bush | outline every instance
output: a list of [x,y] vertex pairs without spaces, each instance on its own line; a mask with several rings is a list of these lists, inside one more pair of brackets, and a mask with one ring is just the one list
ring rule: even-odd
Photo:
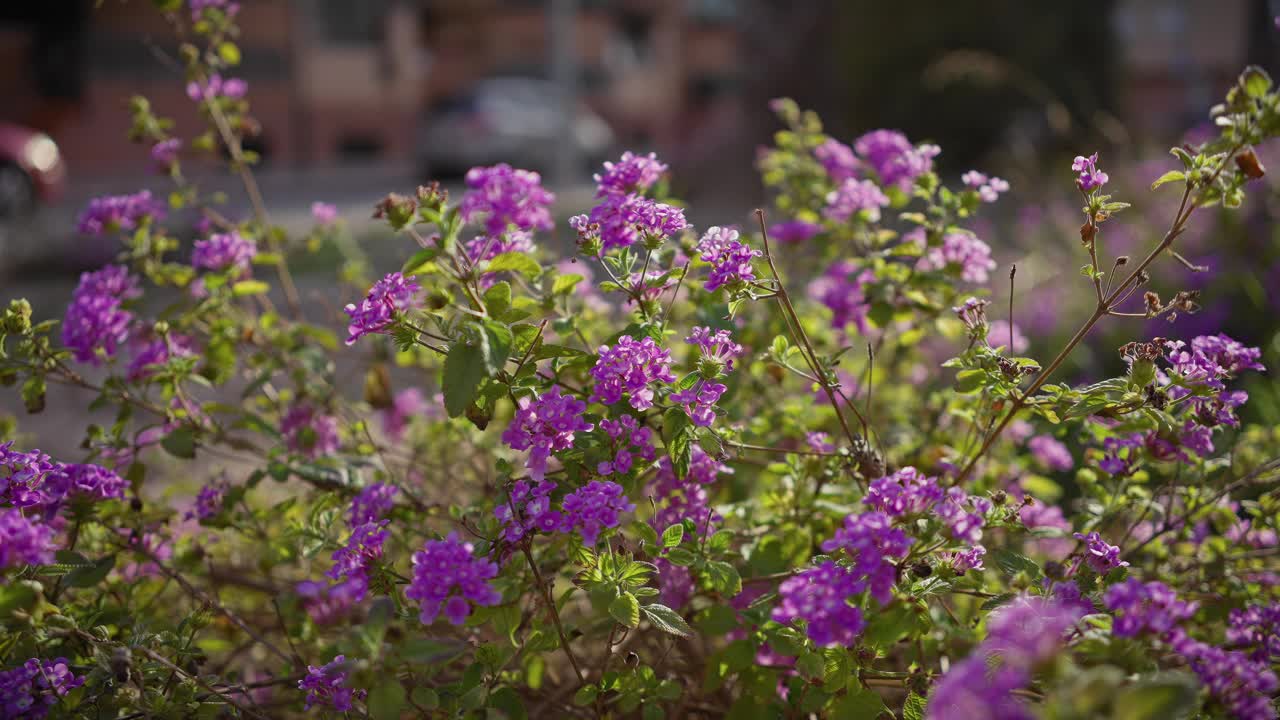
[[[1279,97],[1262,71],[1249,68],[1213,113],[1219,133],[1196,147],[1181,147],[1152,189],[1182,197],[1163,237],[1141,258],[1108,258],[1107,223],[1129,205],[1105,193],[1109,179],[1098,156],[1076,157],[1070,174],[1084,204],[1078,239],[1092,311],[1057,355],[1025,358],[1025,337],[988,299],[1006,276],[967,224],[1009,184],[973,171],[948,188],[931,166],[939,149],[882,129],[843,145],[789,100],[773,104],[785,128],[759,162],[777,209],[757,212],[758,227],[693,230],[665,188],[665,164],[630,152],[601,170],[594,209],[570,220],[579,257],[554,264],[536,241],[557,228],[538,174],[501,165],[471,170],[458,203],[436,185],[385,198],[375,211],[413,251],[400,269],[376,281],[333,208],[317,203],[314,231],[299,239],[268,223],[241,140],[251,121],[244,83],[226,76],[238,60],[231,4],[158,2],[199,43],[182,48],[192,97],[210,125],[205,135],[179,139],[142,97],[133,101],[134,134],[174,183],[167,203],[145,193],[97,199],[83,215],[82,232],[120,237],[119,262],[83,276],[61,321],[34,322],[26,301],[11,301],[0,326],[0,376],[40,413],[49,381],[91,390],[115,422],[87,427],[81,464],[0,444],[1,701],[7,717],[277,717],[306,712],[352,717],[636,717],[1045,718],[1275,717],[1280,629],[1276,565],[1278,431],[1240,423],[1238,376],[1263,371],[1260,352],[1223,335],[1135,340],[1119,347],[1126,373],[1079,386],[1054,374],[1094,326],[1196,311],[1200,297],[1142,290],[1201,207],[1240,205],[1245,184],[1264,175],[1252,148],[1280,130]],[[232,223],[182,171],[182,161],[225,157],[258,207],[254,219]],[[340,314],[298,291],[289,263],[327,245],[341,249],[337,286],[357,293]],[[165,214],[195,213],[204,227],[185,263]],[[191,502],[179,499],[190,477],[206,482]],[[347,395],[360,371],[363,396]]]

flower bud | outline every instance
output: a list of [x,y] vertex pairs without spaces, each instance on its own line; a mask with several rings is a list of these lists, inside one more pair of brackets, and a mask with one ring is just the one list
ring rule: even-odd
[[394,193],[390,193],[375,206],[375,211],[372,217],[376,219],[386,219],[392,228],[397,231],[402,230],[410,224],[417,208],[416,200]]
[[1250,179],[1261,179],[1266,173],[1265,169],[1258,158],[1256,154],[1251,148],[1240,153],[1235,156],[1235,162],[1237,166],[1244,175]]

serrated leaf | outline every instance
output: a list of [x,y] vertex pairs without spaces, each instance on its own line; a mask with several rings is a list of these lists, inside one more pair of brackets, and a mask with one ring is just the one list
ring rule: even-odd
[[393,678],[377,686],[369,692],[367,699],[368,715],[373,720],[396,720],[400,718],[407,705],[405,691],[401,683]]
[[1170,170],[1162,175],[1151,184],[1151,189],[1154,190],[1165,184],[1172,182],[1185,180],[1186,177],[1185,172],[1178,170]]
[[512,295],[511,285],[505,281],[500,281],[489,288],[483,295],[483,300],[486,308],[490,315],[500,316],[511,307]]
[[706,571],[712,587],[723,596],[731,598],[741,593],[742,585],[740,575],[735,567],[727,562],[719,561],[707,562]]
[[688,637],[692,635],[692,629],[680,614],[669,607],[659,604],[651,604],[641,608],[649,622],[663,632],[683,637]]
[[172,456],[184,459],[193,459],[196,454],[195,450],[196,446],[194,432],[190,427],[179,427],[165,436],[161,442],[162,448]]
[[513,251],[501,254],[492,259],[485,268],[485,272],[496,272],[509,271],[518,273],[530,279],[536,278],[541,272],[541,267],[534,259],[525,253]]
[[609,608],[610,615],[621,624],[632,629],[639,624],[640,608],[638,599],[629,592],[624,592],[611,602]]
[[1041,568],[1032,560],[1025,556],[1007,549],[996,549],[992,554],[992,558],[1002,570],[1011,575],[1015,575],[1021,572],[1025,572],[1036,578],[1041,576]]
[[68,586],[80,588],[91,587],[103,581],[114,567],[116,556],[112,554],[99,559],[90,566],[78,568],[67,574],[65,581]]
[[677,547],[682,542],[684,535],[684,527],[682,523],[676,523],[666,528],[662,535],[662,548],[667,549]]
[[664,558],[673,564],[684,567],[688,567],[694,563],[696,559],[692,552],[681,548],[674,548],[666,552]]
[[487,342],[482,347],[485,364],[485,369],[490,377],[497,374],[503,367],[510,355],[513,344],[513,336],[511,330],[506,326],[491,319],[486,319],[483,323],[483,329],[487,337]]
[[695,434],[695,429],[687,414],[681,408],[671,408],[663,415],[663,431],[666,439],[667,451],[672,463],[672,468],[677,478],[682,479],[687,475],[690,463],[692,444]]
[[428,264],[432,263],[439,255],[440,250],[437,246],[433,246],[416,251],[404,264],[401,270],[402,274],[408,276],[420,274]]
[[552,291],[552,295],[563,295],[571,293],[577,285],[584,280],[583,276],[575,274],[565,274],[557,276],[553,282]]
[[452,418],[461,416],[473,401],[480,383],[485,378],[486,362],[485,354],[479,344],[469,345],[459,340],[452,345],[445,359],[442,386],[447,414]]
[[927,703],[924,697],[911,692],[908,695],[904,704],[902,714],[903,720],[924,720]]

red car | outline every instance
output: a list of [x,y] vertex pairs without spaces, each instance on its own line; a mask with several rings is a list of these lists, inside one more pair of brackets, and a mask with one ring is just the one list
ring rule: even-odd
[[39,204],[54,202],[65,188],[66,171],[58,146],[51,138],[43,133],[22,126],[0,122],[0,220],[28,214]]

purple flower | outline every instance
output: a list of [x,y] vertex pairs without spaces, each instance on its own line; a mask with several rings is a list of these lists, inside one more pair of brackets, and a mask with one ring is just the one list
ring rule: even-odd
[[383,431],[392,442],[398,443],[403,439],[406,429],[415,417],[423,415],[428,411],[430,407],[418,388],[406,388],[395,395],[390,407],[384,409],[381,413]]
[[[1019,510],[1019,516],[1024,526],[1030,529],[1043,528],[1065,531],[1071,531],[1071,524],[1066,520],[1060,507],[1056,505],[1040,503],[1033,503],[1022,506]],[[1062,558],[1070,553],[1073,545],[1066,537],[1047,537],[1034,539],[1035,547],[1042,553],[1053,557]]]
[[623,195],[610,194],[587,215],[574,216],[569,223],[583,241],[600,240],[602,252],[615,248],[626,247],[648,238],[663,240],[688,227],[682,209],[633,194]]
[[734,359],[741,356],[744,352],[744,347],[733,341],[732,336],[728,330],[722,329],[713,331],[710,327],[694,326],[685,341],[698,348],[702,360],[711,362],[717,371],[730,372],[734,369]]
[[891,475],[880,478],[872,482],[863,500],[868,506],[894,517],[910,514],[924,513],[942,500],[944,493],[934,477],[928,477],[913,467],[907,466]]
[[1268,605],[1251,605],[1245,608],[1232,610],[1229,616],[1229,626],[1226,633],[1227,642],[1234,645],[1254,648],[1253,659],[1260,662],[1268,662],[1272,656],[1280,656],[1280,603],[1274,602]]
[[1138,458],[1138,451],[1145,445],[1145,436],[1139,432],[1122,438],[1113,436],[1105,438],[1104,445],[1105,456],[1099,462],[1099,466],[1103,471],[1113,475],[1124,475],[1129,473]]
[[970,570],[980,570],[984,569],[983,559],[986,554],[986,548],[981,545],[975,545],[966,550],[944,553],[945,558],[957,573],[964,573]]
[[160,173],[170,173],[177,162],[179,153],[182,146],[182,140],[178,138],[171,138],[154,143],[149,154],[153,165]]
[[672,608],[680,608],[687,604],[694,594],[695,587],[690,568],[674,564],[662,557],[652,559],[654,564],[658,569],[656,577],[659,588],[661,603]]
[[715,406],[727,388],[724,384],[718,383],[703,379],[697,379],[692,387],[671,393],[669,400],[674,404],[682,407],[695,426],[710,427],[716,419]]
[[246,96],[248,91],[247,81],[237,78],[228,78],[224,80],[218,73],[211,73],[204,82],[194,80],[187,83],[186,90],[189,99],[196,102],[209,102],[221,99],[240,99]]
[[398,491],[396,486],[385,483],[374,483],[364,488],[353,498],[348,519],[349,524],[354,527],[368,523],[374,523],[384,519],[394,507],[395,497]]
[[366,577],[374,562],[383,556],[383,545],[389,534],[386,528],[388,521],[381,520],[368,522],[354,526],[345,546],[335,551],[332,556],[334,565],[327,574],[331,579],[338,580],[357,575]]
[[1111,570],[1118,567],[1127,567],[1130,563],[1120,560],[1120,547],[1108,544],[1097,531],[1086,534],[1075,532],[1074,537],[1086,545],[1084,558],[1089,567],[1100,575],[1104,575]]
[[339,215],[336,206],[330,203],[316,201],[311,204],[311,214],[314,221],[321,226],[329,226],[334,224],[339,220]]
[[62,343],[71,350],[77,362],[101,365],[101,356],[112,357],[127,339],[134,315],[122,307],[123,302],[141,296],[137,280],[124,266],[108,265],[96,271],[83,273],[64,317],[62,332]]
[[982,646],[985,651],[997,654],[1003,661],[1016,667],[1029,669],[1052,658],[1063,643],[1063,636],[1082,616],[1079,608],[1066,605],[1049,598],[1023,595],[999,607],[987,621],[988,635]]
[[[990,247],[984,242],[968,232],[950,232],[943,236],[941,245],[932,247],[925,247],[923,254],[917,263],[917,269],[925,271],[946,271],[958,273],[962,280],[975,284],[987,283],[989,272],[997,266],[996,262],[990,258]],[[915,234],[909,233],[912,239],[923,244],[924,233]]]
[[989,670],[984,659],[975,653],[952,667],[937,683],[930,694],[926,712],[926,720],[958,720],[970,718],[982,718],[990,720],[1032,720],[1036,717],[1014,693],[1029,683],[1030,677],[1024,670],[1004,665]]
[[975,170],[971,170],[961,176],[962,183],[976,191],[983,202],[994,203],[998,199],[999,195],[1009,190],[1008,182],[997,177],[990,177]]
[[565,527],[578,531],[587,547],[594,547],[602,529],[617,527],[620,521],[619,514],[634,511],[635,505],[628,500],[622,487],[616,483],[608,481],[592,481],[585,486],[566,496],[562,504],[565,515]]
[[826,206],[823,212],[824,217],[835,222],[842,223],[848,222],[855,214],[862,213],[861,218],[872,223],[879,222],[881,208],[890,206],[890,200],[875,183],[869,180],[859,180],[851,178],[845,180],[826,196]]
[[623,335],[613,346],[601,346],[598,350],[599,358],[590,372],[595,381],[590,401],[611,405],[620,401],[624,395],[629,396],[629,403],[635,410],[645,410],[653,406],[654,390],[650,386],[660,382],[670,383],[676,380],[670,369],[670,353],[657,345],[653,338],[647,336],[638,341],[632,337]]
[[23,452],[13,451],[13,441],[0,444],[0,499],[18,507],[25,507],[42,504],[47,501],[43,487],[46,477],[61,466],[57,463],[53,462],[49,456],[38,450]]
[[502,537],[509,542],[514,543],[523,539],[528,532],[541,532],[547,534],[559,532],[567,532],[569,528],[564,515],[552,507],[551,493],[558,486],[553,481],[539,480],[533,483],[523,479],[515,482],[506,500],[498,504],[494,509],[494,515],[503,524]]
[[656,456],[652,429],[647,426],[641,426],[634,416],[624,415],[617,420],[603,419],[600,423],[600,427],[610,439],[613,453],[611,460],[599,462],[597,472],[604,477],[613,474],[627,474],[632,468],[637,457],[646,462],[652,462]]
[[186,519],[206,520],[215,516],[222,511],[224,496],[228,486],[224,483],[218,482],[211,482],[200,489],[196,497],[194,508],[186,514]]
[[144,190],[131,195],[105,196],[92,199],[84,212],[80,216],[77,229],[79,233],[86,235],[99,236],[112,232],[133,230],[146,221],[153,219],[158,220],[164,218],[164,205],[152,198],[150,191]]
[[828,138],[812,150],[814,157],[822,166],[833,182],[838,185],[849,179],[854,178],[861,167],[861,163],[854,154],[854,150],[847,145],[833,138]]
[[37,720],[45,717],[64,695],[84,684],[86,678],[75,676],[70,669],[66,658],[60,657],[51,661],[32,658],[21,665],[0,673],[0,715],[11,720]]
[[712,524],[720,522],[721,518],[711,507],[706,486],[715,482],[721,474],[732,473],[731,469],[696,445],[692,449],[688,474],[683,479],[677,478],[669,458],[660,459],[654,481],[645,492],[656,500],[659,508],[649,523],[659,532],[674,524],[692,521],[699,534],[703,535],[709,532]]
[[606,161],[604,165],[604,173],[592,175],[598,187],[596,197],[601,198],[610,195],[619,195],[644,192],[657,182],[668,169],[667,165],[659,161],[654,153],[642,156],[626,150],[617,163]]
[[232,271],[233,276],[242,277],[248,273],[257,251],[255,243],[234,232],[211,235],[207,240],[196,240],[191,258],[193,267],[217,271]]
[[802,243],[817,235],[823,229],[818,224],[801,220],[793,220],[771,225],[768,230],[771,238],[778,242],[790,244]]
[[1005,346],[1013,355],[1021,355],[1029,349],[1029,341],[1016,324],[1012,325],[1012,332],[1009,321],[1004,320],[995,320],[990,322],[986,338],[988,345],[992,347]]
[[924,144],[913,147],[906,136],[897,131],[880,129],[864,134],[855,141],[854,148],[860,158],[874,170],[883,186],[895,185],[904,192],[910,190],[916,178],[932,169],[932,159],[940,153],[940,149],[935,145]]
[[351,321],[348,327],[349,336],[346,341],[346,345],[353,345],[361,336],[386,332],[393,323],[397,313],[419,306],[414,296],[421,289],[414,277],[406,278],[399,272],[394,272],[375,283],[364,300],[358,304],[348,304],[344,309]]
[[1180,630],[1170,632],[1170,643],[1176,652],[1183,656],[1209,693],[1232,717],[1241,720],[1274,720],[1276,713],[1270,697],[1280,688],[1280,682],[1267,663],[1255,661],[1243,652],[1226,650],[1192,639]]
[[553,387],[548,391],[539,396],[521,398],[511,423],[502,435],[503,442],[516,451],[530,450],[530,455],[525,464],[531,478],[537,481],[543,480],[547,461],[554,452],[566,450],[573,446],[576,432],[588,432],[594,427],[583,419],[587,403],[570,396],[562,396],[559,387]]
[[354,606],[361,602],[366,596],[369,582],[365,576],[357,574],[335,583],[308,580],[297,584],[295,591],[302,599],[303,607],[314,622],[318,624],[330,624],[346,616]]
[[55,501],[67,497],[72,497],[95,500],[116,499],[123,499],[128,483],[116,473],[111,470],[95,464],[58,464],[46,477],[45,490],[50,499]]
[[190,8],[193,23],[201,20],[205,9],[215,9],[219,10],[228,16],[233,16],[239,11],[239,3],[228,0],[189,0],[188,4]]
[[465,180],[468,189],[464,195],[459,206],[462,219],[469,223],[483,215],[487,233],[492,236],[500,235],[513,226],[517,229],[527,231],[553,229],[553,222],[549,208],[556,198],[541,186],[541,176],[535,172],[513,168],[503,163],[489,167],[475,167],[468,171]]
[[935,506],[934,512],[948,528],[949,533],[954,540],[976,545],[982,537],[982,529],[985,523],[985,515],[991,508],[990,502],[984,498],[969,495],[960,488],[954,486],[947,489],[945,499]]
[[902,531],[892,526],[892,518],[887,514],[876,511],[847,515],[844,526],[837,530],[834,537],[822,543],[822,549],[830,554],[842,549],[852,562],[851,569],[859,581],[855,593],[865,590],[882,605],[890,601],[892,587],[896,579],[896,567],[891,560],[905,557],[914,541]]
[[810,450],[821,453],[833,453],[837,450],[836,445],[832,442],[829,434],[825,432],[817,432],[811,431],[806,433],[806,443]]
[[1098,169],[1096,164],[1098,157],[1097,152],[1088,157],[1076,156],[1071,164],[1072,171],[1078,173],[1077,182],[1078,187],[1084,192],[1090,192],[1106,184],[1109,180],[1108,174]]
[[190,339],[182,335],[173,334],[163,337],[159,337],[148,343],[136,353],[128,368],[128,378],[130,382],[137,382],[151,377],[155,370],[166,365],[171,359],[196,357],[197,353]]
[[331,706],[336,712],[350,712],[353,708],[353,700],[364,698],[367,693],[363,690],[354,690],[346,687],[348,672],[344,655],[337,655],[331,662],[321,667],[309,666],[307,674],[298,684],[298,688],[307,692],[304,709],[309,710],[317,704]]
[[814,643],[822,647],[852,646],[865,627],[862,611],[848,602],[865,588],[865,583],[854,570],[842,567],[829,560],[820,566],[806,570],[784,581],[779,588],[779,603],[772,611],[771,618],[780,623],[789,624],[799,620],[805,621],[807,634]]
[[54,532],[52,528],[30,517],[24,516],[22,511],[16,507],[0,511],[0,570],[25,565],[39,565],[53,562],[54,552]]
[[875,274],[869,269],[861,270],[859,265],[851,260],[839,260],[831,265],[821,276],[811,281],[808,287],[809,297],[827,307],[832,313],[832,327],[841,331],[850,323],[854,323],[861,333],[865,333],[870,329],[866,319],[871,305],[866,298],[866,287],[875,281]]
[[1074,460],[1069,450],[1063,443],[1048,435],[1039,435],[1028,439],[1027,447],[1041,466],[1054,471],[1068,471],[1074,467]]
[[465,246],[466,255],[472,264],[476,265],[483,261],[487,261],[507,252],[531,252],[536,248],[532,233],[513,229],[498,236],[478,236],[467,242]]
[[1144,582],[1132,577],[1108,587],[1103,597],[1104,604],[1114,615],[1112,630],[1113,634],[1120,637],[1134,637],[1146,632],[1161,636],[1176,628],[1178,624],[1193,617],[1197,608],[1197,603],[1179,600],[1175,592],[1165,584],[1157,581]]
[[473,556],[473,545],[459,541],[456,533],[451,533],[443,540],[426,541],[422,550],[413,554],[413,579],[405,593],[407,598],[418,601],[420,605],[420,621],[425,625],[431,625],[442,610],[447,620],[454,625],[462,625],[470,614],[472,605],[493,606],[501,601],[501,595],[490,582],[498,573],[498,566],[493,562]]
[[282,420],[280,429],[289,450],[314,459],[334,453],[338,449],[340,444],[338,419],[334,416],[316,412],[309,404],[301,403],[291,407]]
[[748,284],[756,278],[751,262],[754,258],[762,256],[763,252],[751,248],[740,241],[738,231],[729,228],[711,227],[701,238],[696,249],[700,254],[700,259],[712,265],[709,276],[704,286],[708,293],[726,285],[734,287]]

